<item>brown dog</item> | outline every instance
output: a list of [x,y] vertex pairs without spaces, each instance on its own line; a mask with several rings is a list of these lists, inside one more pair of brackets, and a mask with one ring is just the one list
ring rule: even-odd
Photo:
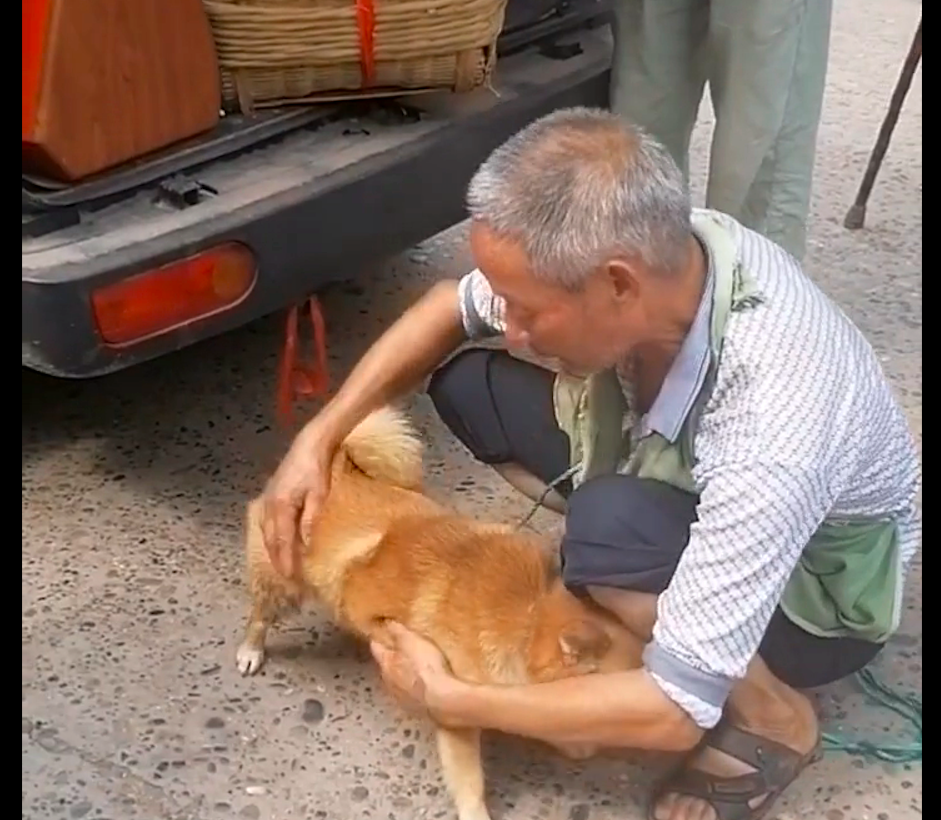
[[[563,587],[550,551],[535,537],[502,525],[482,524],[442,507],[422,493],[422,445],[403,415],[386,407],[367,417],[348,437],[333,462],[331,489],[309,537],[310,548],[302,558],[302,582],[287,581],[273,569],[261,536],[259,500],[248,505],[246,546],[252,605],[245,637],[237,652],[237,665],[242,674],[254,674],[263,663],[265,634],[279,615],[311,599],[325,606],[334,622],[362,639],[382,639],[384,621],[394,619],[437,644],[457,677],[477,683],[520,684],[639,667],[642,643],[606,612],[575,597]],[[438,747],[445,781],[461,820],[490,820],[485,804],[479,730],[454,730],[437,726]],[[562,749],[573,755],[586,750]]]

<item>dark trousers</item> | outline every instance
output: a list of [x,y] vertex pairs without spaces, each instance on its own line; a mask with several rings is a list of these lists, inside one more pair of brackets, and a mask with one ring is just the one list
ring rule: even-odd
[[[573,492],[569,481],[556,487],[567,500],[565,533],[561,547],[565,585],[576,590],[592,585],[658,594],[667,587],[689,539],[690,526],[696,519],[697,497],[655,480],[613,474],[592,479]],[[498,350],[470,348],[458,354],[433,374],[428,392],[441,419],[478,460],[487,464],[515,463],[548,484],[569,467],[569,440],[556,423],[552,397],[554,373]],[[793,624],[780,609],[775,612],[758,653],[776,676],[794,688],[809,688],[836,681],[864,667],[879,652],[881,645],[851,638],[820,638]]]

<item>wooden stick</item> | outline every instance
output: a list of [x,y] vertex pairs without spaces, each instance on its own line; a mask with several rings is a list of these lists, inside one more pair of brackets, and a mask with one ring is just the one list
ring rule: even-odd
[[908,54],[904,63],[883,122],[854,202],[845,216],[844,225],[847,229],[854,230],[862,228],[864,224],[868,199],[887,150],[903,104],[922,54],[922,24],[920,20]]

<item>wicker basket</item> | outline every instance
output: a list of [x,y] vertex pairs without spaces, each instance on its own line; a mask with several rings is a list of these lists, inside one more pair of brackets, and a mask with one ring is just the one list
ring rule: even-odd
[[466,92],[487,82],[494,63],[496,40],[502,27],[507,0],[203,0],[214,34],[222,77],[223,97],[228,108],[234,103],[245,113],[256,107],[354,97],[387,96],[391,92],[449,89]]

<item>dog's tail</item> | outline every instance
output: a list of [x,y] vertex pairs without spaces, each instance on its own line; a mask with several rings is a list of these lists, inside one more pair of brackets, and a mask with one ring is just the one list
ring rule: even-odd
[[364,473],[374,479],[407,489],[420,489],[422,482],[423,445],[417,431],[413,428],[405,414],[389,406],[385,406],[373,412],[355,427],[344,441],[341,450],[348,460]]

